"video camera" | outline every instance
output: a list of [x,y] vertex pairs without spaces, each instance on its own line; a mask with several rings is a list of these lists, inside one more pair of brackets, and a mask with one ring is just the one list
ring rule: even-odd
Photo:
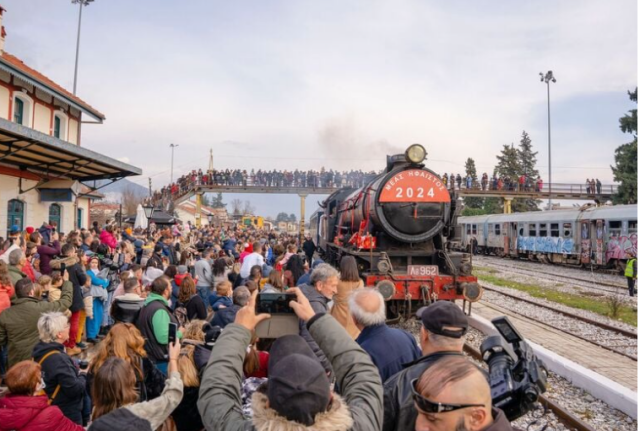
[[505,315],[491,320],[501,336],[489,336],[481,345],[482,358],[489,365],[489,381],[493,406],[502,409],[510,422],[524,415],[529,411],[533,409],[539,395],[546,391],[547,377],[547,370],[545,364],[536,357],[531,347],[526,343],[521,335]]

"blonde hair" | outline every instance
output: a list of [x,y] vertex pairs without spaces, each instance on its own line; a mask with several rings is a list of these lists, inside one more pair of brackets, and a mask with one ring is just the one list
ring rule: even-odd
[[217,283],[216,288],[216,293],[220,296],[226,296],[229,294],[229,290],[232,289],[232,285],[230,281],[226,280]]
[[192,345],[186,345],[182,347],[178,360],[178,370],[185,387],[200,387],[200,381],[194,360],[194,355],[195,347]]
[[39,338],[42,342],[49,343],[56,341],[57,335],[65,329],[69,322],[67,317],[62,312],[50,312],[46,313],[43,313],[38,320],[37,325],[39,336]]
[[206,321],[202,320],[194,319],[185,326],[185,330],[183,334],[184,339],[187,339],[197,341],[204,341],[205,334],[202,328]]
[[52,277],[51,277],[47,275],[43,275],[38,278],[37,283],[38,284],[44,288],[47,284],[52,283],[53,280]]

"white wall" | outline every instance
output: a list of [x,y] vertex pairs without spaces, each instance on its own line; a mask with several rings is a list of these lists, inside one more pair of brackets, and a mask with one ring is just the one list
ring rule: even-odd
[[68,142],[78,145],[78,129],[79,125],[78,121],[77,121],[73,119],[69,119],[68,128]]
[[33,124],[34,125],[34,129],[46,134],[51,134],[51,110],[47,107],[36,102],[35,103],[35,116]]
[[4,86],[0,86],[0,118],[8,119],[9,117],[10,93],[8,89]]

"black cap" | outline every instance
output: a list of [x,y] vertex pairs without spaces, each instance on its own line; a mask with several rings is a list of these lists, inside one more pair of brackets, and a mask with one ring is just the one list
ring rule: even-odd
[[316,415],[327,410],[330,399],[330,381],[323,367],[317,358],[311,358],[305,355],[295,353],[286,356],[277,362],[273,368],[269,367],[269,378],[267,390],[267,395],[270,407],[282,416],[290,420],[309,426],[314,424]]
[[292,354],[297,354],[309,357],[311,359],[318,360],[317,357],[306,341],[300,335],[294,334],[287,335],[277,338],[271,347],[269,354],[269,358],[268,369],[270,370],[285,357]]
[[[468,321],[467,317],[460,308],[453,303],[448,301],[439,301],[435,303],[421,308],[417,310],[416,315],[421,320],[424,327],[431,333],[453,338],[460,338],[465,335],[468,329]],[[461,328],[455,330],[444,328]]]

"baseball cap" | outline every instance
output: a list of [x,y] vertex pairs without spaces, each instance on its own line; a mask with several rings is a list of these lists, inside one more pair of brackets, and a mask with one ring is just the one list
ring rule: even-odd
[[[434,334],[455,338],[460,338],[465,335],[468,329],[468,321],[467,317],[458,306],[451,302],[447,301],[438,301],[435,303],[421,308],[417,310],[416,315],[421,320],[424,327],[430,332]],[[446,328],[461,328],[459,329],[444,329]]]
[[15,234],[20,232],[21,230],[19,226],[17,225],[12,225],[10,230],[10,234]]

